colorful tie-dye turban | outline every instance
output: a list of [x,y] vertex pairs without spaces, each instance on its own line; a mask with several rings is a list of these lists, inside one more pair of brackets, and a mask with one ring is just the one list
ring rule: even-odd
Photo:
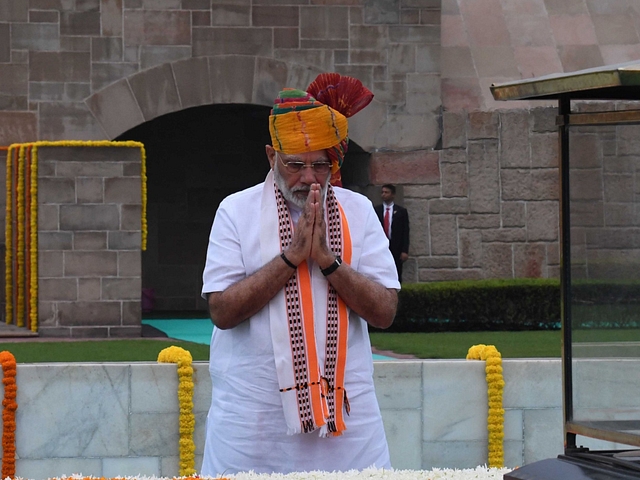
[[367,106],[373,98],[373,94],[357,79],[335,73],[320,74],[311,84],[306,91],[291,89],[285,89],[280,92],[272,110],[269,121],[270,132],[274,149],[285,154],[294,154],[325,149],[332,163],[332,171],[331,184],[340,185],[340,171],[348,143],[348,118]]

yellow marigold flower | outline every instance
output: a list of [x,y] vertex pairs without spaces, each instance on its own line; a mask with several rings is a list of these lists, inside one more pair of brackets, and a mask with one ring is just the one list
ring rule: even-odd
[[158,358],[158,362],[165,363],[176,363],[178,366],[177,370],[179,381],[178,390],[177,394],[180,408],[179,419],[179,470],[180,476],[195,475],[195,445],[193,441],[193,433],[195,429],[195,418],[193,414],[193,396],[194,386],[193,379],[192,356],[188,351],[176,346],[172,346],[160,351]]
[[490,467],[504,467],[504,453],[503,449],[504,431],[504,410],[502,407],[503,390],[505,385],[502,374],[503,370],[501,364],[502,364],[501,355],[494,346],[490,345],[479,344],[469,348],[466,358],[468,360],[485,360],[485,372],[487,385],[488,405],[487,427],[488,431],[488,462]]

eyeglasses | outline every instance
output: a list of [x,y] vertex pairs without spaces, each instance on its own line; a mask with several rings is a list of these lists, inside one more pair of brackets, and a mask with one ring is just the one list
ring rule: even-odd
[[300,161],[296,161],[284,162],[276,150],[276,155],[280,160],[282,164],[287,170],[290,173],[298,173],[304,168],[312,168],[314,173],[323,175],[328,173],[331,168],[331,162],[316,162],[309,164]]

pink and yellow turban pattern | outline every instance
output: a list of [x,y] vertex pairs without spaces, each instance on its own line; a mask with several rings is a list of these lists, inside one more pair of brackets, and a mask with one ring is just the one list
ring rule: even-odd
[[273,148],[283,154],[295,154],[326,149],[332,164],[331,184],[340,185],[340,171],[348,143],[348,118],[369,104],[374,96],[358,79],[334,73],[326,73],[318,76],[306,91],[287,88],[282,90],[275,101],[269,120],[269,126]]

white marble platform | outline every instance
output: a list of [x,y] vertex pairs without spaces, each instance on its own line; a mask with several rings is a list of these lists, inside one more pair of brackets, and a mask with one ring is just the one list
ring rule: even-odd
[[[57,364],[18,364],[17,459],[17,476],[36,480],[76,473],[95,476],[150,475],[170,477],[178,474],[178,411],[176,366],[172,364],[140,363]],[[391,452],[393,466],[397,469],[470,468],[487,463],[487,401],[484,362],[459,360],[396,361],[375,362],[375,383]],[[563,448],[561,363],[559,359],[504,360],[505,462],[510,468],[561,454]],[[581,405],[588,409],[619,402],[628,410],[634,408],[640,393],[640,381],[626,399],[613,398],[611,392],[618,391],[626,371],[640,371],[637,360],[627,360],[623,372],[612,361],[585,360],[576,366],[576,373],[587,381],[603,371],[607,372],[609,385],[599,384]],[[211,396],[211,384],[206,363],[196,361],[194,409],[196,417],[196,468],[201,465],[205,422]],[[610,448],[614,445],[587,439],[583,443],[591,447]]]

